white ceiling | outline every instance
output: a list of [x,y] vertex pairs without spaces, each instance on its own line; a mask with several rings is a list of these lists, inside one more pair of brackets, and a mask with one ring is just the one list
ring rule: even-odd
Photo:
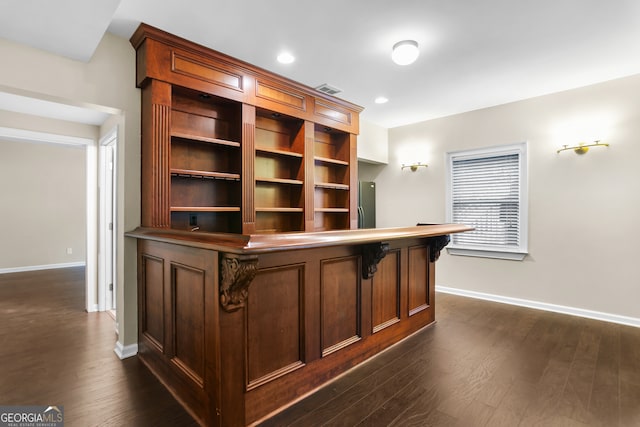
[[[98,2],[82,0],[4,0],[0,6],[0,36],[86,62],[90,58],[105,30],[128,39],[141,21],[311,86],[327,83],[343,90],[338,96],[365,107],[362,118],[387,128],[583,86],[640,72],[640,1],[636,0],[394,0],[180,0],[102,0]],[[421,54],[415,64],[401,68],[390,61],[390,51],[393,44],[402,39],[415,39],[420,45]],[[296,55],[296,61],[289,65],[278,64],[275,57],[283,48]],[[373,102],[378,95],[391,101],[379,106]]]
[[0,6],[0,37],[32,46],[85,62],[89,61],[108,26],[121,0],[84,1],[80,0],[3,0]]

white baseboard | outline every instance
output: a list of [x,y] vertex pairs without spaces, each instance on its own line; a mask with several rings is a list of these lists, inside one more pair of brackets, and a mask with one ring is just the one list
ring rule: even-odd
[[572,307],[564,306],[541,302],[503,296],[443,286],[436,285],[436,291],[440,292],[496,302],[536,309],[554,312],[598,320],[636,327],[640,327],[640,319],[636,318],[613,314],[595,311]]
[[81,262],[63,263],[42,265],[26,266],[21,267],[5,268],[0,268],[0,274],[23,272],[42,270],[53,269],[65,268],[76,267],[82,267],[86,266],[86,262],[82,261]]
[[138,347],[137,343],[124,346],[117,340],[114,351],[121,360],[127,358],[131,357],[136,355],[138,351]]
[[97,304],[92,304],[94,305],[90,305],[87,309],[87,312],[98,312],[99,310],[99,305]]

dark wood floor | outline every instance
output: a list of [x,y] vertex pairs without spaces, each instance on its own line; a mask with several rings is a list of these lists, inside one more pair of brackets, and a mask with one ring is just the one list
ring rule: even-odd
[[437,297],[436,324],[424,330],[267,422],[265,426],[347,425],[374,426],[640,426],[640,329],[439,293]]
[[0,275],[0,405],[64,405],[65,426],[193,426],[197,425],[175,400],[135,357],[121,361],[114,352],[116,338],[114,320],[107,313],[85,313],[84,308],[84,268],[72,268]]
[[[502,426],[640,426],[640,329],[438,293],[437,324],[420,332],[267,421],[264,426]],[[112,320],[107,314],[84,313],[84,273],[81,268],[0,275],[0,405],[64,405],[66,426],[191,426],[195,423],[135,357],[121,362],[113,352],[115,339]]]

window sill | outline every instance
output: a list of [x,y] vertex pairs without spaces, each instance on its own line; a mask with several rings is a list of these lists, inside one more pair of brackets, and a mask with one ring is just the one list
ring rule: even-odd
[[447,250],[448,254],[453,255],[464,256],[479,257],[497,259],[504,259],[509,260],[522,261],[526,256],[528,252],[503,251],[499,251],[479,249],[453,248],[448,247]]

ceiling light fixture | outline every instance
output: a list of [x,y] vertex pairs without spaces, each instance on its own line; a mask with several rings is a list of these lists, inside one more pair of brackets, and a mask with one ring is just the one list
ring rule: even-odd
[[392,58],[395,63],[399,65],[408,65],[414,62],[417,58],[419,54],[418,43],[413,40],[404,40],[394,44],[392,52]]
[[281,52],[277,57],[277,61],[283,64],[290,64],[294,62],[295,61],[295,57],[291,54],[287,52]]
[[375,98],[374,102],[377,104],[383,104],[388,102],[389,101],[388,98],[387,98],[383,96],[378,96],[380,97]]

